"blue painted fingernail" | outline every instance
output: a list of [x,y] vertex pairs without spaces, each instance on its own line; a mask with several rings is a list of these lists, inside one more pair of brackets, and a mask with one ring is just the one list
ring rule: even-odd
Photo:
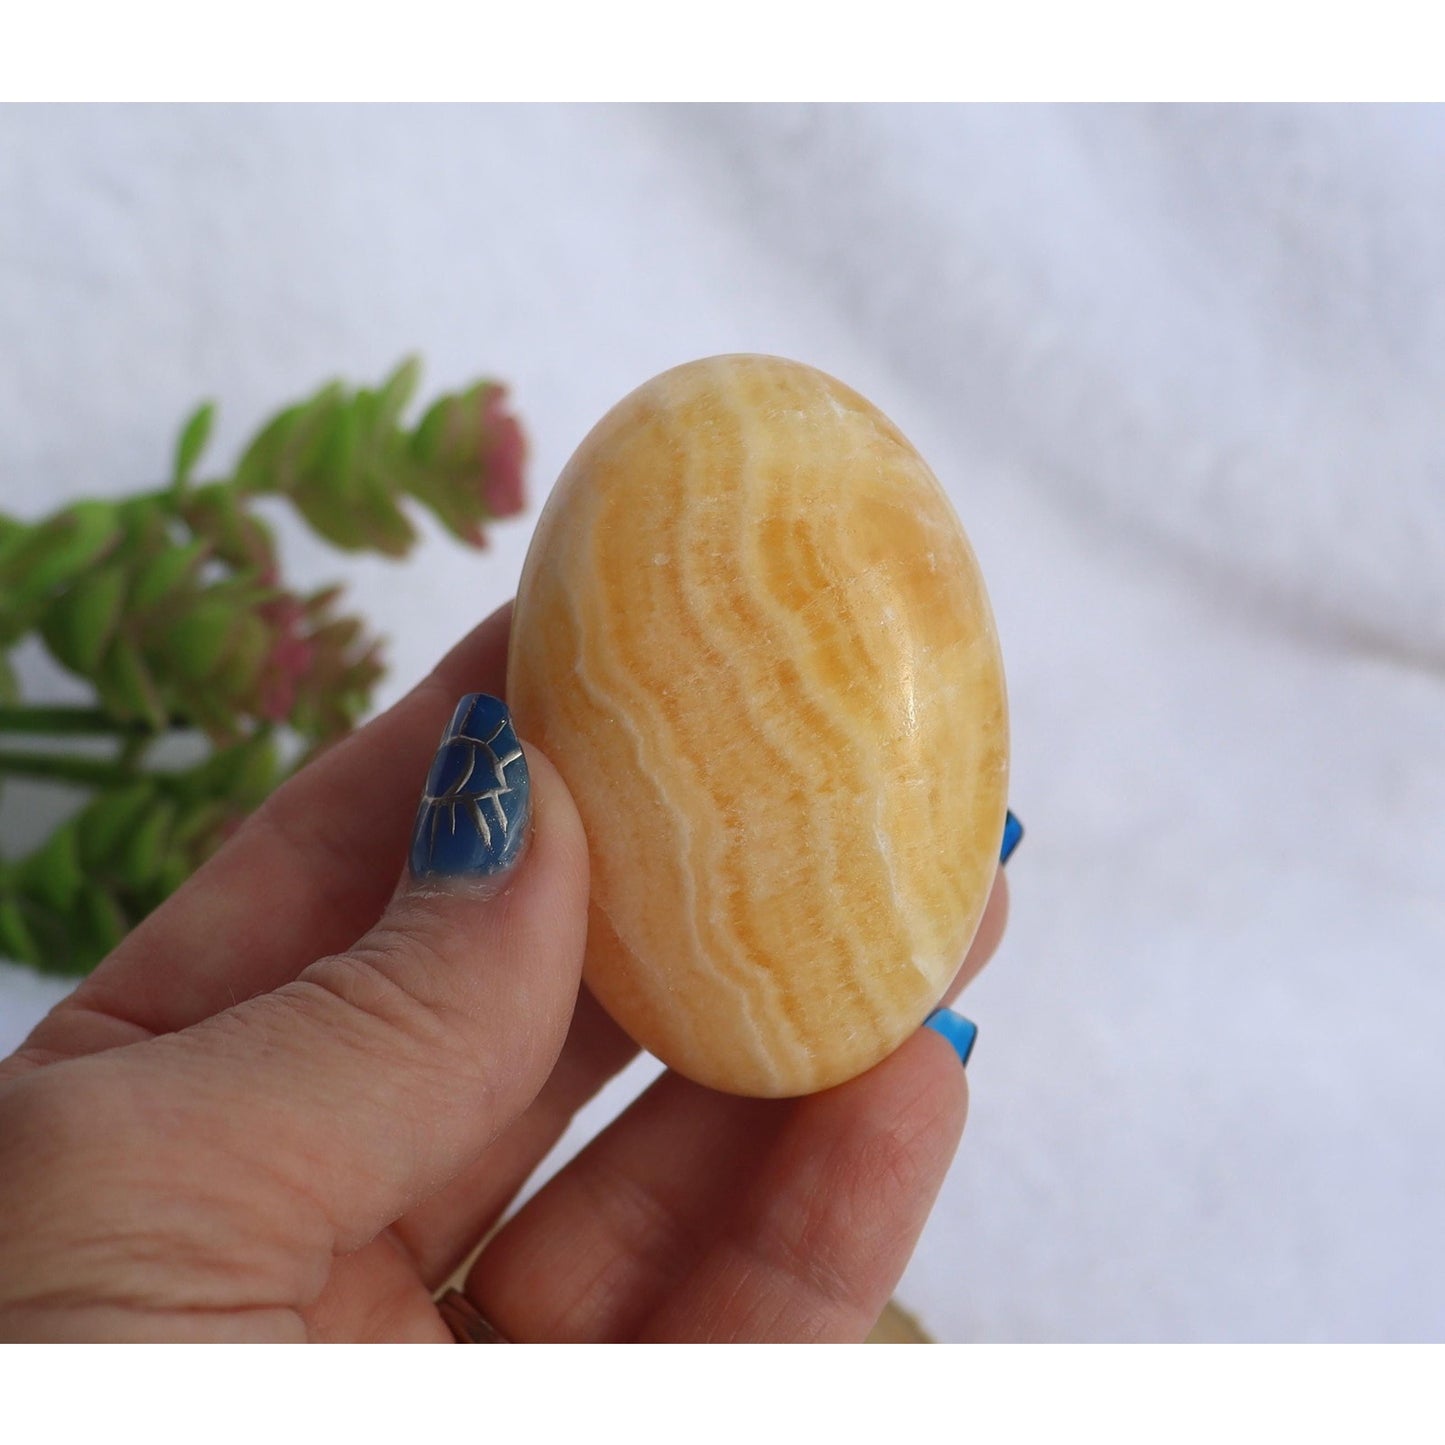
[[1000,864],[1006,864],[1024,837],[1024,829],[1017,817],[1011,811],[1007,811],[1000,857]]
[[978,1033],[978,1027],[970,1020],[948,1009],[939,1008],[925,1020],[925,1025],[943,1036],[953,1048],[963,1065],[967,1067]]
[[412,834],[410,870],[417,877],[499,874],[515,863],[525,839],[530,811],[530,788],[527,764],[505,703],[484,693],[463,697],[444,733],[430,770]]

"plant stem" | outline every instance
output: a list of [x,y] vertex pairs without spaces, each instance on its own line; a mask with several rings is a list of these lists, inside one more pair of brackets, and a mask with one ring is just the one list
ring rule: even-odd
[[152,730],[147,723],[117,719],[100,707],[22,704],[0,707],[0,733],[14,733],[57,736],[135,736],[149,734]]
[[137,734],[125,739],[117,756],[117,765],[128,772],[138,771],[152,740],[150,737]]
[[112,760],[67,755],[23,752],[0,750],[0,776],[64,782],[99,788],[118,786],[137,780],[137,772]]

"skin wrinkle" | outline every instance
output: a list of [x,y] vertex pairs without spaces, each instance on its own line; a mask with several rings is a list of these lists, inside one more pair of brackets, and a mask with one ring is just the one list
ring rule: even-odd
[[[299,1244],[329,1240],[308,1225],[291,1180],[272,1194],[255,1187],[266,1176],[267,1160],[256,1160],[242,1179],[227,1167],[232,1157],[223,1137],[198,1138],[189,1126],[194,1100],[179,1108],[138,1071],[119,1067],[120,1055],[96,1056],[89,1086],[101,1104],[67,1084],[92,1061],[78,1061],[36,1075],[22,1118],[46,1140],[59,1165],[39,1174],[45,1189],[29,1189],[0,1209],[0,1238],[25,1222],[22,1204],[40,1212],[45,1231],[63,1230],[66,1243],[62,1258],[73,1279],[96,1279],[108,1279],[107,1299],[160,1312],[173,1305],[198,1312],[210,1307],[292,1307],[306,1279],[295,1272]],[[64,1229],[64,1222],[90,1197],[95,1179],[124,1178],[118,1202],[133,1201],[121,1230],[113,1217],[86,1230],[80,1220]],[[82,1286],[52,1286],[28,1290],[26,1302],[52,1296],[80,1299]],[[203,1293],[178,1301],[173,1284],[200,1270],[193,1285]],[[34,1158],[23,1139],[14,1152]],[[6,1174],[24,1183],[23,1171],[6,1169]],[[317,1290],[324,1275],[309,1271]],[[15,1269],[0,1274],[14,1285]]]
[[637,1046],[616,1026],[591,994],[583,989],[559,1062],[530,1110],[498,1138],[492,1151],[482,1151],[440,1196],[391,1228],[417,1262],[418,1271],[429,1287],[441,1286],[473,1251],[479,1239],[492,1230],[515,1191],[523,1185],[535,1162],[545,1156],[566,1130],[575,1113],[638,1054]]
[[[285,1227],[303,1239],[310,1235],[316,1250],[327,1255],[355,1248],[366,1240],[356,1238],[342,1215],[346,1201],[327,1189],[331,1181],[320,1171],[320,1156],[303,1147],[304,1134],[287,1111],[285,1097],[279,1097],[269,1111],[272,1127],[266,1149],[247,1161],[248,1173],[274,1185]],[[263,1059],[270,1053],[264,1037],[267,1030],[311,1013],[318,1050],[340,1037],[334,1017],[317,1017],[305,998],[329,999],[328,1015],[335,1009],[333,997],[319,987],[297,985],[255,1001],[256,1007],[216,1016],[195,1029],[157,1041],[200,1053],[210,1044],[209,1033],[216,1029],[228,1036],[227,1050]],[[224,1108],[224,1097],[212,1101],[187,1095],[187,1121],[200,1122],[211,1108]],[[298,1287],[285,1303],[303,1305],[321,1291],[324,1274]],[[308,1230],[301,1227],[306,1219],[320,1220],[319,1226]],[[393,1159],[388,1166],[393,1170],[406,1166]],[[158,1080],[164,1077],[164,1067],[154,1070]],[[377,1052],[378,1067],[384,1066],[384,1056]],[[352,1016],[358,1020],[366,1018],[359,1012]]]
[[[0,1337],[34,1342],[111,1341],[170,1343],[191,1341],[243,1343],[303,1343],[309,1336],[301,1315],[294,1310],[256,1307],[185,1309],[172,1306],[154,1310],[138,1304],[98,1305],[92,1302],[44,1304],[11,1311],[0,1309]],[[226,1328],[240,1323],[244,1328]]]
[[[822,1322],[827,1319],[835,1329],[852,1325],[856,1318],[862,1334],[872,1322],[867,1316],[871,1312],[808,1279],[772,1264],[755,1250],[731,1240],[716,1248],[696,1271],[687,1284],[701,1296],[701,1316],[727,1322],[745,1338],[764,1340],[821,1340],[831,1335]],[[673,1311],[665,1306],[650,1323],[646,1338],[671,1336],[676,1326]],[[766,1322],[760,1329],[754,1321],[760,1318]]]
[[156,1035],[141,1023],[118,1016],[107,1007],[76,1002],[73,996],[61,1003],[48,1017],[49,1031],[55,1035],[55,1043],[48,1047],[24,1045],[0,1064],[0,1083],[42,1067],[86,1054],[125,1046],[152,1038]]
[[[301,1003],[310,1012],[319,1046],[328,1038],[373,1059],[381,1076],[403,1073],[410,1078],[408,1106],[399,1109],[389,1097],[396,1085],[385,1085],[376,1102],[379,1108],[390,1102],[393,1119],[414,1142],[405,1150],[400,1137],[392,1137],[388,1172],[399,1177],[414,1175],[427,1151],[418,1131],[430,1139],[433,1132],[423,1125],[438,1098],[455,1091],[483,1100],[482,1109],[493,1108],[497,1091],[492,1069],[448,1042],[448,1031],[430,1007],[413,998],[364,960],[342,956],[320,962],[345,968],[343,978],[310,972],[274,996],[291,1002],[315,998],[315,1004]],[[328,1210],[333,1250],[347,1252],[366,1242],[345,1219]],[[431,1019],[430,1038],[418,1038],[401,1019]],[[367,990],[375,990],[370,1000],[362,1001],[355,982],[365,977]],[[396,1067],[404,1053],[406,1070]],[[302,1182],[284,1175],[294,1187]]]
[[[612,1255],[619,1258],[644,1252],[657,1273],[664,1278],[676,1277],[681,1263],[700,1246],[699,1232],[684,1218],[668,1206],[653,1187],[602,1160],[588,1179],[587,1186],[593,1208],[608,1228],[613,1242]],[[614,1312],[610,1331],[629,1335],[640,1321],[619,1328],[616,1322],[619,1312]]]

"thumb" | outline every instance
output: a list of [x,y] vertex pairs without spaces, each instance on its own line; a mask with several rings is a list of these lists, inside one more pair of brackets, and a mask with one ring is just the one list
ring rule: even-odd
[[337,1250],[353,1249],[454,1177],[532,1102],[557,1060],[577,997],[586,927],[588,850],[579,817],[561,778],[542,755],[521,745],[502,701],[478,694],[463,698],[445,732],[422,794],[407,873],[379,923],[348,951],[316,961],[293,982],[137,1051],[157,1084],[206,1131],[234,1158],[248,1159],[302,1200],[318,1204]]

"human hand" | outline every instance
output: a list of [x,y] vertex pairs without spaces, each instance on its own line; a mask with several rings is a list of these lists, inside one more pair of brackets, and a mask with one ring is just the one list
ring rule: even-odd
[[[637,1050],[579,984],[586,925],[587,854],[581,825],[561,777],[534,748],[507,770],[511,791],[487,809],[494,846],[459,858],[445,820],[434,848],[425,822],[398,886],[418,782],[458,695],[503,692],[509,608],[476,628],[409,696],[288,781],[190,881],[142,925],[0,1065],[0,1338],[59,1340],[451,1340],[433,1297],[488,1233],[576,1112]],[[902,1273],[962,1132],[968,1091],[959,1057],[940,1032],[923,1028],[869,1073],[818,1095],[783,1102],[726,1096],[666,1073],[489,1240],[467,1275],[466,1296],[514,1340],[862,1340]],[[1001,874],[951,998],[992,954],[1003,931],[1007,900]]]

